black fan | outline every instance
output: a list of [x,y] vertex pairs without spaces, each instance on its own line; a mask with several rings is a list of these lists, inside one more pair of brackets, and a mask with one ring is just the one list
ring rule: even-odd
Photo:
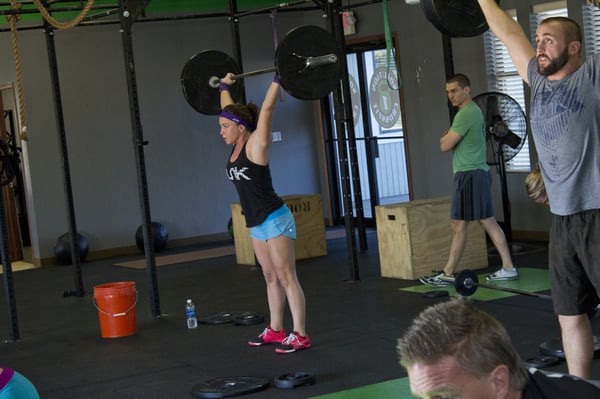
[[486,129],[487,161],[489,165],[496,165],[501,181],[505,231],[508,242],[512,241],[512,231],[510,221],[510,203],[508,197],[505,163],[513,158],[522,148],[527,137],[527,124],[525,115],[518,102],[508,95],[498,92],[487,92],[476,96],[472,99],[481,109],[484,115]]

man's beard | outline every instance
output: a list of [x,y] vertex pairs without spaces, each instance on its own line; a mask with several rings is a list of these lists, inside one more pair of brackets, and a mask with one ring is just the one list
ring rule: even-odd
[[569,57],[567,49],[565,49],[559,56],[558,58],[551,60],[547,66],[543,67],[539,64],[539,59],[538,62],[538,71],[541,75],[548,76],[552,75],[559,71],[568,61]]

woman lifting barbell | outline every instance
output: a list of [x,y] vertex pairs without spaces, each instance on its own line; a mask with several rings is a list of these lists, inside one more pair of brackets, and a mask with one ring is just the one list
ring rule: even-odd
[[[227,144],[234,146],[226,167],[227,176],[235,185],[250,233],[255,254],[260,265],[267,285],[267,296],[270,314],[270,323],[258,337],[247,342],[253,347],[273,343],[281,344],[274,350],[278,353],[290,353],[303,349],[310,348],[311,344],[305,329],[305,297],[296,273],[295,252],[296,227],[293,215],[273,188],[269,165],[269,148],[272,141],[272,125],[274,112],[280,89],[279,79],[276,74],[268,89],[260,109],[254,104],[235,104],[228,90],[235,82],[233,73],[228,73],[221,81],[220,90],[220,102],[222,111],[219,119],[220,133]],[[293,321],[293,330],[287,337],[283,325],[286,299],[289,305]]]

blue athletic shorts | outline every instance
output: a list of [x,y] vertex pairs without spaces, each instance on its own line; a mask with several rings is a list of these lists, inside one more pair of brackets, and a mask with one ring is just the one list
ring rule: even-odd
[[452,199],[451,212],[451,219],[458,220],[472,221],[486,219],[494,216],[491,193],[491,175],[489,171],[477,170],[471,170],[473,171],[457,172],[454,177],[454,194]]
[[296,240],[296,227],[293,215],[287,206],[284,205],[270,214],[265,220],[265,221],[259,225],[250,228],[250,236],[256,239],[265,241],[279,236],[284,235],[292,239]]
[[559,315],[578,315],[586,313],[599,303],[600,281],[600,210],[595,209],[566,216],[553,215],[549,245],[549,265],[551,290],[555,313]]

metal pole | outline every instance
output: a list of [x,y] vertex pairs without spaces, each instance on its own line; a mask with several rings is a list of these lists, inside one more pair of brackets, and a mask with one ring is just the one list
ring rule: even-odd
[[[6,303],[8,307],[8,323],[10,330],[9,341],[19,341],[19,331],[16,302],[15,297],[14,290],[12,266],[10,254],[10,250],[4,192],[3,186],[0,186],[0,228],[1,240],[0,255],[3,268],[3,281]],[[0,129],[1,135],[0,140],[4,140],[5,136],[4,121],[0,121],[1,124]],[[0,111],[4,112],[4,107],[1,94],[0,97]],[[10,154],[6,152],[3,162],[8,163]],[[3,170],[9,170],[8,165],[3,165]]]
[[147,268],[147,280],[149,288],[151,313],[154,317],[161,317],[159,295],[151,223],[151,218],[146,171],[145,166],[144,145],[148,143],[144,141],[140,115],[133,50],[132,35],[132,27],[136,17],[142,12],[148,0],[119,0],[122,39],[130,110],[133,143],[135,151],[140,207],[142,212],[144,245]]
[[71,258],[72,262],[75,286],[75,290],[66,290],[63,296],[72,296],[83,297],[85,292],[83,285],[82,276],[80,254],[80,249],[78,243],[78,236],[71,179],[68,151],[60,85],[54,37],[54,29],[46,20],[44,23],[45,27],[47,50],[50,69],[50,77],[53,88],[55,116],[63,170],[63,181],[67,207],[68,229],[70,241]]
[[[240,70],[244,70],[242,57],[240,37],[239,28],[239,18],[236,16],[238,9],[236,0],[229,0],[230,24],[230,33],[232,42],[232,46],[235,60],[240,68]],[[246,94],[244,85],[242,85],[242,94],[241,99],[242,103],[247,103]]]
[[[350,166],[352,174],[352,186],[354,197],[354,207],[356,214],[356,219],[360,250],[365,252],[368,248],[363,203],[359,164],[356,143],[356,138],[352,114],[351,93],[349,85],[349,80],[347,64],[345,55],[339,61],[342,66],[342,77],[341,81],[342,101],[344,108],[344,120],[348,138],[350,162]],[[343,48],[345,41],[343,27],[341,20],[342,16],[342,7],[341,0],[336,0],[335,4],[335,8],[331,14],[331,22],[336,42]]]
[[[334,114],[338,143],[338,159],[341,177],[341,181],[344,212],[344,219],[349,262],[350,281],[360,281],[355,234],[352,198],[352,189],[350,179],[346,130],[347,125],[352,127],[353,123],[348,123],[348,114],[343,102],[343,98],[350,99],[349,91],[343,92],[345,86],[342,83],[343,78],[333,91],[334,107]],[[331,3],[328,4],[328,15],[330,22],[330,28],[336,37],[338,44],[340,44],[339,33],[339,28],[336,22],[339,16],[336,7]],[[347,67],[344,54],[340,62],[343,62],[342,69],[347,71]],[[351,110],[349,115],[352,115]]]

